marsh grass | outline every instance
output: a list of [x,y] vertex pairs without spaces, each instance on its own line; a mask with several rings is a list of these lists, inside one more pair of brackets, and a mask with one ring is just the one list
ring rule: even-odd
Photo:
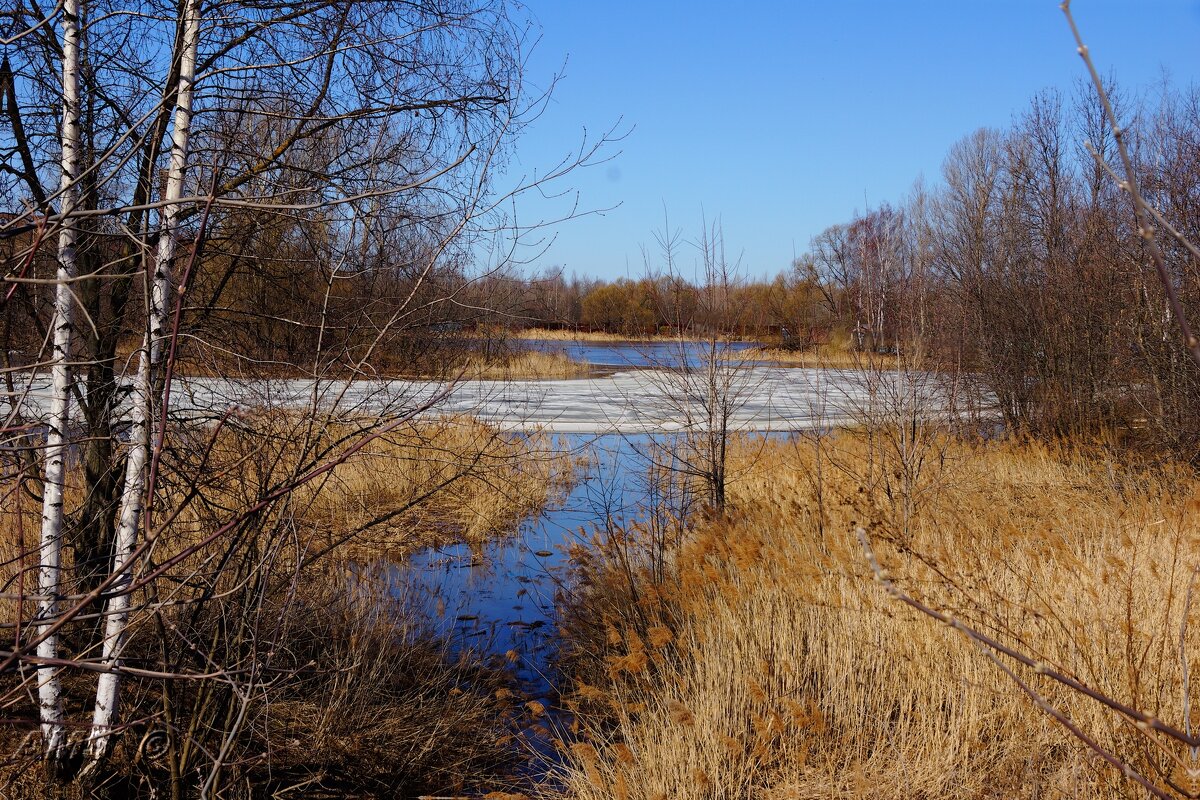
[[[426,621],[394,593],[383,572],[310,571],[298,592],[270,591],[263,608],[252,615],[260,624],[274,626],[271,657],[263,662],[273,680],[253,689],[244,700],[245,722],[234,738],[218,797],[414,797],[422,794],[475,793],[509,785],[516,760],[510,677],[469,651],[456,652],[428,629]],[[55,785],[20,757],[14,730],[6,729],[5,744],[18,754],[0,767],[0,780],[10,798],[172,797],[172,759],[177,757],[196,770],[182,782],[182,797],[194,796],[211,759],[211,735],[224,733],[230,721],[226,715],[243,707],[243,700],[228,697],[228,686],[182,681],[168,694],[176,715],[174,727],[163,723],[164,695],[155,683],[130,677],[123,696],[127,724],[117,742],[110,771],[97,786]],[[225,633],[237,610],[223,603],[218,611],[176,632],[198,642]],[[143,630],[132,642],[126,660],[134,666],[148,662],[169,642]],[[67,679],[68,704],[83,706],[88,683],[76,675]],[[154,750],[171,729],[174,753]],[[179,625],[181,616],[167,613],[166,620]]]
[[[644,548],[640,559],[629,557],[640,530],[622,531],[581,565],[580,584],[564,615],[565,665],[575,678],[569,703],[577,710],[581,735],[564,743],[563,795],[576,798],[839,798],[1132,797],[1140,795],[1035,706],[967,640],[890,600],[872,578],[852,530],[865,526],[893,579],[905,589],[1108,694],[1182,726],[1186,712],[1180,654],[1193,661],[1200,648],[1194,628],[1183,625],[1191,566],[1199,555],[1197,483],[1186,471],[1135,463],[1095,450],[1022,442],[968,442],[928,432],[923,468],[907,483],[878,436],[861,432],[768,444],[730,486],[731,514],[698,520],[663,572]],[[1033,685],[1099,742],[1141,770],[1187,782],[1185,753],[1178,763],[1090,701],[1029,675]],[[920,501],[900,497],[902,485]]]
[[737,353],[738,357],[750,362],[768,362],[804,368],[893,370],[903,368],[912,368],[914,364],[924,362],[919,356],[910,356],[903,360],[894,353],[878,353],[855,348],[851,335],[836,329],[823,341],[810,344],[804,347],[790,347],[778,340],[769,340],[758,346]]
[[[461,335],[428,338],[406,344],[396,352],[384,350],[371,360],[368,371],[371,377],[385,376],[402,379],[463,380],[515,380],[564,379],[584,377],[592,373],[592,365],[572,359],[561,353],[536,351],[513,345],[502,332],[477,336]],[[176,374],[220,380],[235,375],[247,380],[274,378],[313,379],[313,364],[255,360],[242,358],[222,349],[197,347],[177,363]],[[364,370],[344,364],[331,368],[330,374],[321,376],[352,380],[364,378]],[[140,342],[131,340],[119,347],[119,357],[125,361],[134,360]],[[539,338],[519,336],[515,338]]]
[[770,362],[782,365],[818,369],[865,369],[870,368],[892,370],[900,368],[901,364],[900,359],[893,354],[880,354],[827,347],[816,347],[804,350],[795,350],[778,347],[763,346],[740,351],[736,354],[739,358],[753,362]]
[[[368,441],[324,475],[295,489],[273,511],[296,535],[297,546],[306,551],[329,551],[335,559],[369,561],[382,557],[399,558],[414,548],[463,541],[478,543],[514,529],[516,521],[541,506],[571,480],[573,464],[561,455],[551,437],[504,433],[473,418],[463,416],[414,420]],[[187,432],[192,446],[176,452],[163,505],[184,509],[173,521],[179,542],[187,542],[227,519],[237,509],[247,507],[279,485],[321,463],[339,461],[380,423],[370,419],[312,423],[301,414],[253,415],[223,429],[215,438],[206,430]]]
[[574,360],[562,353],[520,349],[509,354],[488,359],[478,354],[469,355],[461,369],[462,379],[491,380],[566,379],[586,377],[594,372],[588,363]]
[[[623,342],[680,341],[680,335],[667,333],[659,334],[634,335],[611,333],[603,331],[588,331],[569,329],[526,328],[512,332],[512,336],[519,339],[530,340],[603,342],[619,343]],[[684,340],[693,341],[704,341],[704,336],[683,336]]]

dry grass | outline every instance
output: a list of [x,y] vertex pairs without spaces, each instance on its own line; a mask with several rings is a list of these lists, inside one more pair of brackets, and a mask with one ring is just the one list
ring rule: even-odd
[[[841,331],[835,331],[830,334],[828,341],[802,349],[796,349],[785,347],[778,343],[766,343],[758,347],[740,352],[736,356],[752,361],[773,362],[779,364],[804,368],[843,369],[879,369],[890,370],[915,365],[903,363],[896,355],[859,350],[854,347],[851,336]],[[919,356],[907,360],[921,362]]]
[[[399,558],[413,548],[462,541],[476,543],[514,529],[516,521],[539,508],[572,478],[573,464],[559,453],[550,437],[507,434],[467,416],[413,421],[370,442],[320,479],[300,487],[272,510],[274,520],[283,518],[304,552],[339,545],[334,555],[346,559]],[[156,515],[173,514],[170,533],[156,552],[159,559],[172,555],[236,516],[273,489],[315,465],[334,460],[370,432],[375,423],[365,419],[360,425],[344,422],[311,429],[308,420],[294,413],[275,412],[244,417],[222,428],[215,439],[209,428],[179,431],[177,446],[164,456]],[[0,581],[15,586],[22,542],[26,553],[34,554],[40,522],[39,507],[30,497],[23,497],[20,516],[11,502],[0,516]],[[82,476],[77,469],[68,472],[66,492],[68,518],[82,501]],[[69,575],[71,551],[67,547],[64,567]]]
[[813,369],[888,370],[907,368],[921,368],[926,369],[930,366],[919,352],[902,358],[892,353],[878,353],[855,348],[852,336],[844,331],[834,329],[821,341],[801,349],[784,346],[777,338],[768,340],[759,346],[737,353],[738,357],[749,361],[770,362],[782,365]]
[[[670,558],[666,578],[656,579],[648,565],[661,559],[624,541],[610,541],[603,557],[583,564],[583,590],[565,624],[584,739],[569,745],[564,795],[576,798],[854,798],[1141,797],[1038,709],[991,663],[961,637],[890,600],[870,576],[852,530],[866,524],[884,563],[901,586],[1110,694],[1181,726],[1184,717],[1179,649],[1189,571],[1199,555],[1197,482],[1189,476],[1147,471],[1097,456],[1036,444],[971,444],[922,433],[914,446],[897,432],[842,434],[819,443],[770,444],[731,489],[732,517],[702,522]],[[1025,676],[1097,740],[1140,769],[1183,775],[1132,729],[1085,700],[1029,675]],[[1200,654],[1194,625],[1182,644],[1190,661]]]
[[[536,351],[506,346],[506,334],[497,332],[492,337],[464,335],[459,339],[432,340],[398,352],[383,350],[357,371],[345,370],[320,377],[336,376],[352,380],[360,378],[366,372],[403,379],[466,380],[523,380],[580,378],[593,373],[588,363],[573,360],[561,353]],[[232,375],[266,378],[313,378],[311,364],[295,364],[239,358],[223,350],[192,348],[176,364],[177,375],[220,379]],[[129,341],[119,348],[118,358],[126,362],[136,361],[137,342]],[[500,344],[490,353],[487,348],[474,349],[487,337]]]
[[[232,738],[225,773],[211,797],[350,797],[381,798],[475,794],[510,785],[518,757],[512,743],[515,707],[509,675],[484,664],[473,652],[454,653],[447,642],[431,634],[419,613],[394,596],[385,571],[357,572],[351,577],[334,570],[311,571],[293,591],[271,591],[252,620],[272,632],[269,642],[240,642],[276,679],[251,691],[241,727]],[[145,755],[145,736],[162,729],[163,692],[158,682],[127,677],[123,690],[123,718],[133,723],[116,744],[109,773],[98,787],[51,783],[28,756],[12,758],[22,732],[13,726],[0,729],[0,744],[10,758],[0,762],[0,782],[6,798],[25,800],[105,798],[157,798],[171,795],[171,769],[163,754]],[[198,725],[191,738],[181,736],[179,744],[192,747],[193,774],[184,776],[182,797],[198,797],[196,781],[209,773],[211,753],[201,750],[219,743],[240,703],[222,682],[176,684],[169,695],[182,730]],[[224,627],[238,610],[223,602],[183,632],[201,642],[232,633]],[[126,660],[136,665],[171,644],[144,627],[132,642]],[[86,710],[92,685],[85,675],[66,673],[67,709]],[[167,623],[180,624],[187,615],[166,614]],[[28,710],[10,705],[9,720]]]
[[585,377],[593,373],[590,364],[574,360],[562,353],[531,350],[520,350],[503,358],[487,359],[476,355],[470,356],[461,369],[463,379],[488,380],[565,379]]
[[252,775],[251,781],[262,787],[310,784],[302,794],[309,797],[317,787],[334,795],[368,793],[379,798],[477,789],[505,774],[515,758],[511,743],[513,710],[507,673],[484,666],[475,653],[454,653],[449,642],[431,635],[421,614],[396,597],[386,571],[356,572],[349,592],[345,580],[319,580],[303,591],[301,605],[286,616],[286,660],[276,667],[296,670],[298,680],[283,684],[270,700],[269,712],[254,719],[249,750],[273,753],[270,774]]
[[[509,434],[469,417],[447,417],[410,422],[369,442],[325,476],[295,491],[282,511],[312,547],[328,547],[346,538],[355,547],[345,549],[343,555],[354,558],[399,557],[412,548],[459,541],[477,542],[514,529],[516,521],[539,508],[571,478],[572,463],[560,455],[550,437]],[[205,524],[216,523],[224,509],[246,507],[270,488],[311,463],[333,461],[372,429],[370,420],[358,426],[343,422],[321,428],[310,437],[307,421],[292,414],[251,419],[246,430],[229,431],[218,438],[204,471],[197,465],[177,469],[188,474],[209,474],[195,513],[183,518]],[[299,464],[306,441],[312,454]]]
[[447,538],[478,544],[491,537],[512,532],[518,520],[536,511],[570,480],[571,464],[558,453],[552,440],[546,436],[524,437],[500,433],[494,428],[470,418],[450,418],[421,423],[410,430],[378,439],[333,472],[330,480],[315,491],[306,514],[331,532],[343,527],[358,528],[391,509],[410,504],[442,484],[447,484],[390,527],[406,525],[409,529],[436,534],[443,544]]
[[[585,331],[566,329],[529,328],[511,332],[512,336],[519,339],[532,340],[600,342],[661,341],[680,341],[680,336],[668,334],[640,335],[630,335],[609,333],[602,331]],[[684,337],[685,340],[703,341],[705,337]]]
[[840,369],[886,369],[891,370],[901,368],[900,359],[893,354],[880,354],[829,347],[816,347],[806,350],[794,350],[777,347],[756,347],[735,353],[737,358],[750,361],[769,362],[789,366],[805,368]]

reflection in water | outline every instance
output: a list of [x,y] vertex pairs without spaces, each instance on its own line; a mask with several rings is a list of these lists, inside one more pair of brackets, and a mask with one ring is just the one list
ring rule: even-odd
[[[496,655],[509,661],[525,700],[536,700],[549,710],[557,706],[552,659],[556,641],[555,598],[566,586],[570,545],[588,541],[596,524],[609,520],[620,525],[644,509],[646,464],[638,452],[648,443],[649,436],[565,436],[571,450],[591,457],[580,479],[565,497],[524,522],[515,536],[498,539],[476,548],[463,544],[422,551],[393,569],[396,590],[416,599],[436,630],[448,636],[456,648]],[[534,735],[528,739],[544,757],[554,758],[547,737]],[[562,723],[561,717],[549,716],[551,727]]]
[[[604,368],[677,367],[681,366],[698,367],[704,365],[709,344],[705,342],[674,341],[624,342],[594,342],[567,340],[551,340],[535,339],[522,341],[522,345],[546,352],[559,352],[573,360]],[[754,342],[739,341],[735,342],[721,342],[718,346],[721,353],[735,353],[757,346]]]

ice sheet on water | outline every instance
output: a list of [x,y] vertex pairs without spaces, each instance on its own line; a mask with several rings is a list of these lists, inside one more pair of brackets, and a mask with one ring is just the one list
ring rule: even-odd
[[[677,374],[659,370],[624,370],[606,376],[567,380],[523,381],[463,381],[451,385],[425,380],[314,381],[301,379],[244,381],[233,378],[178,378],[172,389],[172,413],[181,418],[216,419],[232,408],[279,407],[301,409],[315,405],[323,411],[333,410],[342,415],[396,415],[419,408],[430,414],[473,414],[509,430],[602,434],[676,431],[704,415],[701,401],[683,398]],[[945,414],[950,406],[934,375],[788,368],[758,366],[737,372],[737,398],[729,423],[733,429],[772,431],[810,429],[854,422],[905,404],[927,418]],[[48,409],[48,384],[39,377],[20,398],[27,417],[37,418]]]

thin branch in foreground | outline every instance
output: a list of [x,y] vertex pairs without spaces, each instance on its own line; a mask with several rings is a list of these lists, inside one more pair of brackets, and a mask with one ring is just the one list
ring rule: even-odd
[[1093,62],[1070,10],[1070,0],[1063,0],[1060,6],[1068,22],[1077,45],[1077,50],[1085,64],[1112,129],[1126,179],[1120,183],[1121,188],[1128,192],[1133,202],[1139,234],[1143,240],[1164,289],[1171,312],[1179,326],[1185,345],[1196,363],[1200,366],[1200,340],[1194,333],[1187,319],[1166,263],[1165,257],[1155,237],[1155,229],[1151,220],[1152,213],[1141,192],[1132,159],[1125,141],[1126,130],[1121,127],[1101,78]]
[[997,665],[1041,708],[1098,756],[1156,797],[1171,800],[1172,796],[1156,786],[1130,765],[1104,748],[1079,728],[1060,710],[1056,708],[999,659],[998,655],[1007,656],[1026,667],[1103,705],[1128,719],[1138,731],[1148,735],[1150,731],[1157,731],[1191,747],[1200,745],[1196,738],[1139,710],[1126,705],[1089,687],[1049,666],[1014,649],[971,627],[951,614],[938,611],[900,589],[890,578],[877,559],[865,529],[858,527],[855,532],[876,581],[881,584],[890,597],[928,617],[962,634],[978,649]]

